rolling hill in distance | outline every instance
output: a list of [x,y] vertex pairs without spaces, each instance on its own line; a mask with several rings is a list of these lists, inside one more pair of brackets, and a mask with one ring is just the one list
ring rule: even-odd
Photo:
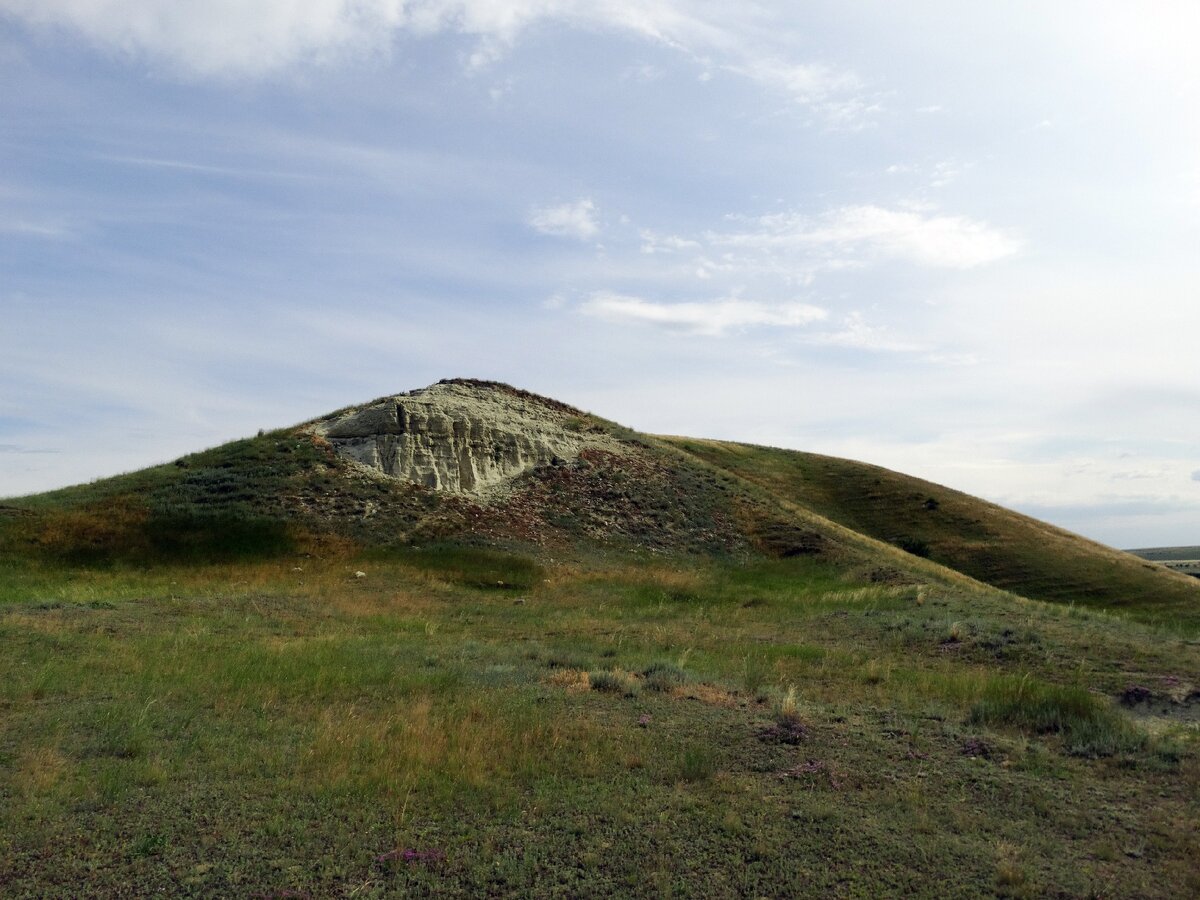
[[0,880],[22,897],[66,893],[297,896],[760,896],[764,895],[1179,896],[1199,891],[1200,582],[1163,564],[1190,557],[1124,553],[941,485],[851,460],[729,442],[641,434],[579,409],[496,382],[452,379],[112,478],[0,504]]

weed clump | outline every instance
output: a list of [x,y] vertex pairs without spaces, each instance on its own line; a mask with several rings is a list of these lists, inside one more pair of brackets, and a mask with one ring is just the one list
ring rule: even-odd
[[716,772],[716,764],[714,754],[708,746],[698,744],[687,747],[683,750],[679,758],[678,769],[678,777],[680,781],[692,783],[705,781],[711,778]]
[[1061,735],[1068,754],[1089,757],[1101,757],[1144,750],[1148,742],[1147,736],[1106,702],[1081,687],[1054,685],[1026,677],[1004,676],[991,680],[967,717],[970,724],[1013,727],[1031,733]]
[[906,552],[919,557],[926,558],[930,556],[931,550],[929,542],[921,538],[903,536],[895,539],[894,544]]
[[625,673],[614,670],[602,670],[588,673],[589,684],[593,690],[601,692],[622,694],[626,696],[633,696],[637,691],[637,685]]
[[643,671],[644,687],[648,690],[660,692],[669,692],[685,683],[689,680],[686,672],[679,667],[670,663],[656,662]]
[[759,654],[747,654],[743,660],[742,683],[747,694],[754,698],[765,697],[764,689],[769,679],[771,672],[770,660]]
[[792,745],[798,745],[808,736],[808,730],[801,718],[795,686],[791,685],[776,707],[774,723],[759,730],[759,739],[765,742]]

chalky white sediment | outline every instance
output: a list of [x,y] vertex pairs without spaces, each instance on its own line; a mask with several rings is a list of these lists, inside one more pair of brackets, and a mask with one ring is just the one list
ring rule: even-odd
[[536,467],[574,460],[584,448],[617,449],[617,442],[607,434],[569,429],[570,413],[534,397],[480,384],[440,383],[424,389],[381,399],[368,405],[348,410],[313,425],[315,431],[325,437],[339,455],[392,477],[415,482],[439,491],[480,496],[494,491]]

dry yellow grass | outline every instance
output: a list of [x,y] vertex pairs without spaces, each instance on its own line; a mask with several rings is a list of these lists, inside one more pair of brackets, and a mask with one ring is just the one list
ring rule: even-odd
[[18,757],[14,777],[16,786],[27,798],[34,799],[45,796],[66,779],[71,772],[72,762],[55,746],[46,745],[26,750]]

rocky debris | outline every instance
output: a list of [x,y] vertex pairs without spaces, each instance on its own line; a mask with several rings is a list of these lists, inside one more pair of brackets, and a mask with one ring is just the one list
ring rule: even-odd
[[804,741],[808,735],[808,730],[801,722],[789,719],[781,719],[771,724],[759,728],[758,733],[759,740],[765,743],[782,744],[794,746]]
[[965,756],[973,758],[991,759],[994,753],[993,748],[981,738],[977,737],[969,737],[962,742],[960,749],[960,753]]
[[809,528],[802,527],[794,523],[779,521],[768,521],[761,526],[756,537],[761,548],[767,553],[782,558],[789,558],[797,556],[812,556],[824,554],[830,547],[831,542],[823,535]]
[[1154,699],[1154,693],[1149,689],[1140,685],[1130,685],[1122,692],[1120,700],[1122,704],[1128,706],[1134,706],[1144,703],[1148,703]]
[[584,449],[618,450],[619,442],[601,428],[590,427],[589,417],[560,403],[490,382],[447,381],[416,391],[383,398],[365,406],[344,411],[312,425],[313,432],[328,441],[338,455],[386,475],[445,492],[481,496],[494,492],[519,476],[538,467],[561,465],[576,460]]

